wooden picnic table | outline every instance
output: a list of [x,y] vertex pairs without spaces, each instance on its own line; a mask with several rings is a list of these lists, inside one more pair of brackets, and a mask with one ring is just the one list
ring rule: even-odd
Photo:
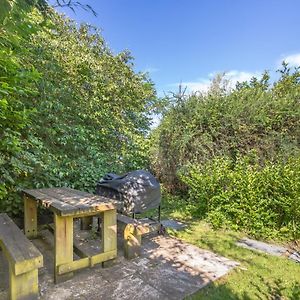
[[[46,188],[44,189],[37,189],[23,190],[24,202],[24,230],[27,237],[32,238],[37,237],[37,206],[39,204],[50,210],[54,213],[54,260],[55,264],[54,271],[54,275],[55,283],[65,280],[73,275],[73,271],[113,259],[117,256],[117,234],[116,201],[100,196],[68,188]],[[78,260],[73,261],[73,219],[79,217],[89,217],[92,216],[101,216],[102,222],[102,234],[101,245],[102,252],[92,256],[84,257]]]

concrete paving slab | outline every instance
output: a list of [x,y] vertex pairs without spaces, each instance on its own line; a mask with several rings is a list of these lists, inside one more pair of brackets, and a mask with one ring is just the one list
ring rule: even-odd
[[153,300],[157,300],[155,299],[162,300],[169,299],[168,295],[162,293],[155,288],[142,278],[137,275],[133,274],[123,278],[113,283],[106,289],[104,289],[100,299],[111,299],[138,300],[142,299]]
[[289,255],[289,259],[293,260],[298,263],[300,263],[300,252],[293,252],[293,253]]
[[166,219],[168,220],[163,220],[161,221],[162,225],[166,228],[169,228],[175,230],[182,230],[187,227],[187,224],[181,222],[176,220],[170,219]]
[[298,263],[300,263],[300,252],[295,250],[280,246],[263,242],[246,238],[244,238],[240,240],[235,244],[241,247],[265,253],[272,255],[279,256],[284,256]]
[[[203,277],[200,279],[205,279],[214,280],[224,275],[234,267],[238,265],[238,263],[207,250],[201,249],[193,245],[186,243],[181,240],[167,236],[155,236],[144,243],[144,248],[143,252],[145,257],[163,262],[171,262],[173,267],[178,271],[189,270],[192,276],[196,274]],[[153,243],[158,246],[153,247]]]
[[[39,238],[33,241],[42,253],[44,257],[44,267],[39,270],[39,287],[40,293],[39,300],[64,300],[73,299],[94,300],[103,299],[108,300],[137,299],[166,299],[182,299],[189,295],[194,293],[207,284],[225,274],[238,264],[208,251],[197,248],[182,241],[168,236],[158,236],[154,234],[144,237],[142,241],[142,256],[128,261],[123,257],[122,242],[122,236],[118,240],[118,256],[114,265],[108,268],[103,268],[99,265],[75,272],[73,278],[65,282],[55,285],[53,281],[53,235],[47,230],[42,230]],[[8,270],[4,258],[0,254],[0,300],[8,299],[7,291],[8,287]],[[83,241],[84,247],[90,246],[94,249],[100,245],[100,237],[89,239],[85,233],[80,233],[75,225],[75,237]],[[7,279],[2,280],[3,276]]]
[[259,241],[247,238],[243,238],[236,243],[237,245],[248,249],[259,251],[273,255],[278,256],[282,256],[287,250],[287,248],[280,246]]
[[139,274],[143,280],[152,286],[153,286],[162,293],[167,295],[168,299],[182,299],[188,295],[194,293],[211,281],[207,278],[203,278],[197,274],[194,275],[186,269],[181,270],[177,270],[170,262],[165,262],[165,263],[154,266],[152,268],[148,268]]

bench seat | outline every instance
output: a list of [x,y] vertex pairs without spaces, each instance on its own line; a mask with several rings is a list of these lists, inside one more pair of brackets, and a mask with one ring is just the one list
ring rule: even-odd
[[27,299],[37,299],[38,295],[38,268],[43,267],[43,257],[39,250],[31,243],[17,226],[9,217],[6,213],[0,213],[0,245],[9,263],[10,293],[10,299]]
[[146,219],[147,220],[137,220],[121,214],[117,214],[117,221],[123,225],[124,249],[124,254],[125,258],[130,259],[139,256],[141,252],[141,243],[142,235],[157,231],[159,234],[162,230],[162,226],[159,222]]

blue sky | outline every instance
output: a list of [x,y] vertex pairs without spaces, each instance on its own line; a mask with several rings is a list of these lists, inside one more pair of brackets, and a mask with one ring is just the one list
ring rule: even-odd
[[112,50],[116,53],[125,49],[129,49],[134,57],[135,70],[140,71],[148,71],[160,96],[169,91],[176,91],[180,81],[191,90],[205,89],[215,73],[225,71],[232,81],[248,79],[253,75],[257,75],[266,70],[275,71],[283,59],[288,60],[291,65],[300,65],[300,0],[201,0],[115,0],[85,1],[80,2],[90,4],[98,14],[96,18],[90,13],[77,9],[75,14],[68,10],[63,10],[67,15],[79,22],[86,22],[101,28],[104,38]]

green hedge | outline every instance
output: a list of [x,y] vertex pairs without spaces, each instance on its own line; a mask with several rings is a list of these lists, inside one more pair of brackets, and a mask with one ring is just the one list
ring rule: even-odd
[[300,105],[299,101],[300,95],[300,69],[291,70],[285,63],[280,71],[280,76],[276,81],[271,83],[267,73],[263,74],[260,80],[253,78],[250,82],[239,83],[234,90],[229,91],[222,88],[222,83],[214,82],[208,93],[199,93],[188,96],[177,95],[172,99],[174,104],[166,113],[160,125],[153,133],[153,145],[151,151],[152,156],[151,160],[153,169],[168,190],[176,192],[185,187],[178,181],[177,171],[188,164],[205,164],[217,157],[229,157],[234,161],[237,154],[246,155],[251,151],[255,151],[259,157],[261,164],[265,161],[278,161],[299,155],[300,151]]
[[153,84],[146,74],[135,72],[131,54],[127,50],[116,54],[112,53],[98,29],[85,24],[78,25],[73,21],[58,14],[50,7],[41,8],[35,1],[18,0],[14,1],[4,0],[5,9],[0,11],[0,211],[5,211],[11,214],[18,214],[23,209],[19,191],[23,188],[37,188],[57,186],[67,186],[93,192],[97,180],[107,172],[125,172],[133,169],[144,168],[148,165],[147,149],[148,143],[146,136],[150,129],[150,116],[159,104]]
[[189,188],[189,198],[197,208],[196,213],[198,217],[207,218],[214,227],[221,227],[225,226],[238,230],[242,230],[247,232],[253,236],[268,238],[300,238],[300,158],[291,158],[287,161],[282,163],[274,163],[268,162],[261,166],[258,161],[257,156],[247,156],[246,158],[239,157],[234,164],[229,158],[216,158],[204,165],[192,165],[179,173],[180,178]]

